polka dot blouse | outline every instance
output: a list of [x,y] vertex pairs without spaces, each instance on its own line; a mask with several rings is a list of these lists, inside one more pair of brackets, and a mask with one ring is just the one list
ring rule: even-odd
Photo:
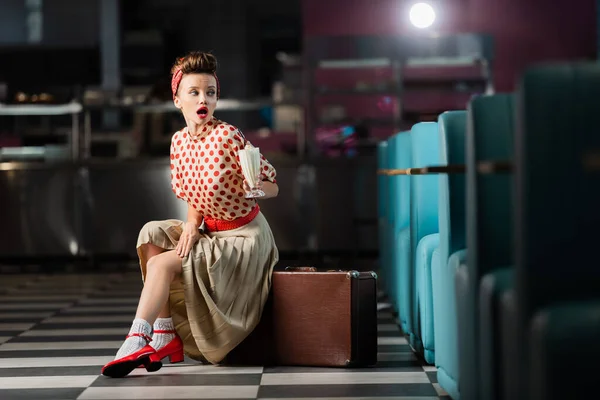
[[[248,142],[237,128],[214,118],[205,125],[205,132],[197,138],[191,138],[186,127],[172,136],[170,152],[171,182],[173,190],[177,197],[184,200],[204,216],[229,221],[245,216],[250,212],[256,203],[256,199],[246,199],[243,184],[244,179],[239,161],[238,151],[244,147]],[[267,180],[276,183],[276,170],[261,154],[261,180]]]

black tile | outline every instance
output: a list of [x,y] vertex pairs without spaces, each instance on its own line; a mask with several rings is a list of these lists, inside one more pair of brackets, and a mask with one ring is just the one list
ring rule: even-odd
[[101,329],[110,328],[122,328],[127,331],[131,326],[131,322],[98,322],[94,323],[45,323],[40,325],[35,328],[35,331],[38,332],[45,330],[56,329],[90,329],[103,328]]
[[431,383],[438,383],[437,376],[437,371],[428,371],[426,373]]
[[[66,317],[69,316],[96,316],[103,315],[112,316],[129,315],[133,317],[135,314],[135,310],[122,310],[116,309],[108,311],[106,310],[99,311],[87,310],[78,306],[77,311],[72,311],[72,308],[70,312],[63,311],[57,312],[54,316]],[[105,305],[100,307],[106,307]],[[111,306],[115,306],[114,304]]]
[[261,380],[261,374],[178,374],[170,374],[160,375],[149,373],[145,375],[128,376],[123,379],[113,379],[102,376],[95,380],[91,387],[110,387],[153,386],[210,386],[239,385],[259,385]]
[[45,317],[32,317],[27,319],[21,318],[4,318],[2,319],[2,323],[32,323],[36,324],[40,322],[45,319],[47,318]]
[[[14,297],[10,299],[3,299],[0,301],[4,304],[34,304],[41,303],[39,304],[48,303],[64,303],[66,308],[72,303],[74,303],[79,300],[71,298],[67,299],[58,297],[51,299],[40,300],[32,299],[27,296],[17,296],[19,297]],[[43,294],[33,294],[30,296],[41,296],[48,295],[48,292]],[[81,296],[82,299],[85,296]],[[71,295],[64,295],[67,296]]]
[[434,388],[431,384],[378,384],[348,385],[333,384],[329,385],[264,385],[259,388],[258,397],[266,397],[270,398],[281,397],[295,397],[320,398],[327,397],[331,398],[336,397],[362,397],[405,396],[436,396],[437,394]]
[[[37,367],[15,368],[0,368],[0,377],[13,377],[36,376],[67,376],[90,375],[100,374],[101,370],[101,366],[76,366],[72,367],[67,366],[63,367]],[[0,399],[2,399],[1,395]]]
[[55,350],[30,350],[8,351],[0,351],[0,358],[35,358],[56,357],[60,357],[103,356],[108,356],[115,355],[118,349],[111,348],[109,349],[77,349]]
[[[383,318],[378,318],[377,321],[378,324],[392,324],[396,325],[397,323],[395,319],[394,318],[390,318],[387,317]],[[400,327],[399,328],[400,330]]]
[[74,400],[78,398],[81,393],[86,389],[82,388],[64,388],[56,389],[0,389],[0,399],[5,400]]
[[403,344],[399,345],[378,345],[378,352],[382,353],[386,352],[387,353],[401,353],[412,352],[410,345],[406,344]]
[[273,373],[323,373],[342,372],[346,373],[361,372],[421,372],[423,371],[421,363],[415,360],[413,361],[379,361],[375,366],[363,368],[331,368],[309,367],[281,367],[277,366],[273,367],[264,367],[264,374]]

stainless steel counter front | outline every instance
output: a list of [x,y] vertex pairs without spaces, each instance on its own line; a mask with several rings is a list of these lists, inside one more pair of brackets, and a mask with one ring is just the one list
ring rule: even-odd
[[[175,197],[170,188],[170,170],[168,160],[140,161],[126,162],[34,163],[0,163],[0,219],[2,223],[2,239],[0,243],[0,258],[71,256],[136,256],[135,246],[139,230],[147,221],[165,219],[185,219],[187,204]],[[270,160],[277,169],[280,193],[277,198],[258,202],[270,224],[281,252],[312,251],[375,251],[377,247],[376,208],[376,160],[372,157],[362,157],[350,160],[323,160],[304,165],[294,158],[270,156]]]

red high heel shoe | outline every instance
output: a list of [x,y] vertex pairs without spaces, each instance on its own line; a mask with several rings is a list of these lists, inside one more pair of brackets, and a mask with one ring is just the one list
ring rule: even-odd
[[179,363],[184,361],[183,342],[177,334],[175,330],[157,330],[153,333],[171,334],[175,334],[175,337],[166,345],[158,350],[155,351],[155,353],[150,355],[148,364],[144,364],[148,372],[154,372],[159,370],[162,366],[162,359],[169,357],[170,364]]
[[156,353],[156,350],[149,345],[148,344],[152,339],[149,336],[142,333],[133,333],[125,337],[137,336],[142,337],[147,343],[143,348],[129,355],[110,362],[103,367],[101,373],[106,376],[114,378],[120,378],[125,376],[135,369],[138,365],[142,364],[146,366],[150,366],[150,356]]

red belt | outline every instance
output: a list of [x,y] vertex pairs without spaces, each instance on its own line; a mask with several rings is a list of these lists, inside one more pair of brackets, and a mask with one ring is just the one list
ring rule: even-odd
[[204,218],[204,224],[208,231],[216,232],[217,231],[223,231],[236,229],[246,225],[252,221],[258,214],[261,208],[257,204],[250,212],[248,215],[236,219],[231,221],[222,220],[213,218],[206,216]]

